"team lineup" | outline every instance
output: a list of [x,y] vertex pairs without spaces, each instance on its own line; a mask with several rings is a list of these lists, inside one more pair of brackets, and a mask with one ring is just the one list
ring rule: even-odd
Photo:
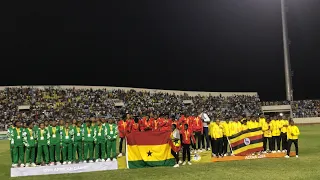
[[[8,130],[8,137],[10,141],[10,150],[13,168],[18,167],[35,167],[38,165],[50,165],[80,163],[89,163],[109,161],[116,161],[118,157],[123,156],[123,146],[126,136],[132,132],[159,131],[164,131],[171,132],[172,148],[172,154],[176,159],[176,163],[175,167],[182,163],[191,165],[190,158],[190,145],[196,152],[200,153],[204,150],[212,151],[212,156],[221,158],[228,155],[232,155],[232,148],[229,148],[228,137],[243,131],[250,129],[261,128],[263,136],[263,153],[281,151],[286,152],[289,156],[291,144],[294,143],[296,150],[296,157],[298,157],[298,137],[300,133],[298,127],[294,125],[294,122],[283,117],[274,117],[254,116],[245,118],[241,117],[230,117],[218,118],[214,121],[209,118],[205,113],[201,113],[197,116],[189,116],[187,113],[181,114],[179,118],[169,118],[166,114],[156,115],[150,113],[139,118],[127,114],[120,119],[93,118],[88,119],[84,122],[75,120],[55,120],[45,121],[38,124],[35,122],[23,122],[17,121]],[[183,162],[179,160],[179,152],[182,147],[183,154]],[[120,141],[118,151],[116,153],[116,146],[118,137]]]

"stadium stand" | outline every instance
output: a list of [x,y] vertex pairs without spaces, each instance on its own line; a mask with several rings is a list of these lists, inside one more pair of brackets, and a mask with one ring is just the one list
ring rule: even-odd
[[[46,87],[0,87],[0,129],[5,130],[14,119],[18,118],[24,121],[29,120],[37,120],[60,119],[64,118],[71,119],[85,119],[92,116],[111,117],[121,117],[122,114],[127,112],[138,115],[144,114],[151,111],[155,112],[164,113],[174,116],[182,112],[187,112],[191,114],[196,114],[203,111],[207,111],[207,114],[212,117],[218,117],[224,115],[232,116],[247,115],[255,115],[261,113],[261,105],[273,105],[288,104],[288,102],[260,102],[257,93],[220,93],[198,92],[155,90],[128,88],[102,87],[82,87],[64,86]],[[294,117],[318,117],[320,101],[316,100],[305,100],[301,101],[295,101],[292,106],[293,113]]]

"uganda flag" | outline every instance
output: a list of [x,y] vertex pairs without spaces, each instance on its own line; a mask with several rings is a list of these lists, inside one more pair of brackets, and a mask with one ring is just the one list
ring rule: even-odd
[[243,156],[245,156],[253,153],[258,152],[263,150],[263,134],[261,128],[256,128],[254,129],[250,129],[242,131],[236,134],[229,137],[230,145],[232,149],[234,155]]
[[145,132],[133,132],[127,135],[127,165],[129,169],[138,168],[148,167],[165,166],[171,166],[175,165],[175,160],[171,152],[171,147],[169,144],[170,132],[156,132],[149,131]]

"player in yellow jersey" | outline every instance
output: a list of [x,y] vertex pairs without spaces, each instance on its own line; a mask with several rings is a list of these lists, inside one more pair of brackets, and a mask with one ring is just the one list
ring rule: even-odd
[[297,127],[292,119],[290,119],[290,123],[288,124],[290,124],[287,129],[287,136],[288,140],[287,155],[284,157],[289,158],[290,152],[291,146],[293,142],[295,146],[296,156],[298,158],[299,149],[298,148],[298,137],[300,134],[299,128]]
[[266,121],[266,119],[264,115],[262,115],[264,114],[260,115],[259,120],[259,124],[262,128],[263,125]]
[[232,122],[233,126],[233,135],[238,133],[241,132],[241,123],[239,122],[239,118],[236,117],[233,123]]
[[223,136],[223,128],[221,124],[220,125],[220,120],[216,120],[216,122],[211,122],[209,126],[209,134],[211,138],[212,151],[212,155],[215,156],[220,157],[222,156]]
[[287,130],[289,123],[289,122],[286,117],[283,117],[280,121],[281,128],[281,132],[280,136],[282,144],[282,152],[286,152],[287,150]]
[[[264,150],[263,153],[265,153],[272,148],[272,139],[271,126],[271,122],[270,118],[267,118],[266,122],[263,123],[262,128],[264,138],[263,142],[263,146]],[[267,149],[267,145],[268,143],[268,147]]]
[[[250,117],[248,117],[246,118],[248,129],[251,129],[253,125],[254,119],[253,121],[254,117],[252,116]],[[243,122],[242,121],[242,123],[243,123]]]
[[280,152],[280,135],[281,133],[280,128],[281,130],[280,122],[277,117],[273,117],[273,119],[271,121],[271,125],[272,141],[272,153]]
[[226,117],[225,121],[222,125],[223,129],[223,153],[221,153],[225,156],[227,156],[227,152],[229,144],[228,141],[228,137],[232,135],[233,127],[232,122],[230,122],[230,117]]
[[261,127],[259,125],[258,118],[257,117],[253,117],[252,121],[250,123],[246,123],[248,124],[248,128],[251,129],[255,129]]
[[241,131],[244,131],[249,129],[247,122],[247,120],[243,120],[242,123],[241,127]]

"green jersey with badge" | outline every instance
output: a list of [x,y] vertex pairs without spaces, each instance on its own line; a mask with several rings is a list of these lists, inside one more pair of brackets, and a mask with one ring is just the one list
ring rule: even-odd
[[50,135],[47,129],[42,129],[38,128],[38,131],[37,129],[36,134],[38,145],[45,145],[50,144],[49,138],[50,140]]
[[74,142],[82,142],[83,140],[83,128],[81,127],[77,127],[77,126],[73,128],[74,134]]
[[61,142],[64,143],[73,143],[73,138],[74,132],[72,127],[68,128],[64,128],[61,132]]
[[94,136],[94,132],[95,128],[91,126],[89,127],[85,127],[83,130],[83,141],[86,142],[92,142],[94,141],[94,137],[92,136]]
[[36,143],[36,134],[34,130],[29,128],[27,130],[26,128],[23,134],[24,137],[23,138],[24,145],[27,147],[35,147]]
[[106,126],[100,125],[102,126],[97,126],[93,129],[95,129],[94,132],[94,141],[101,142],[105,142],[106,138],[107,131],[105,127]]
[[116,124],[106,124],[107,134],[107,139],[110,140],[115,140],[117,138],[118,134],[118,129]]
[[49,126],[48,129],[48,131],[50,135],[50,145],[56,145],[60,144],[61,140],[61,133],[60,126],[56,126],[56,127]]

